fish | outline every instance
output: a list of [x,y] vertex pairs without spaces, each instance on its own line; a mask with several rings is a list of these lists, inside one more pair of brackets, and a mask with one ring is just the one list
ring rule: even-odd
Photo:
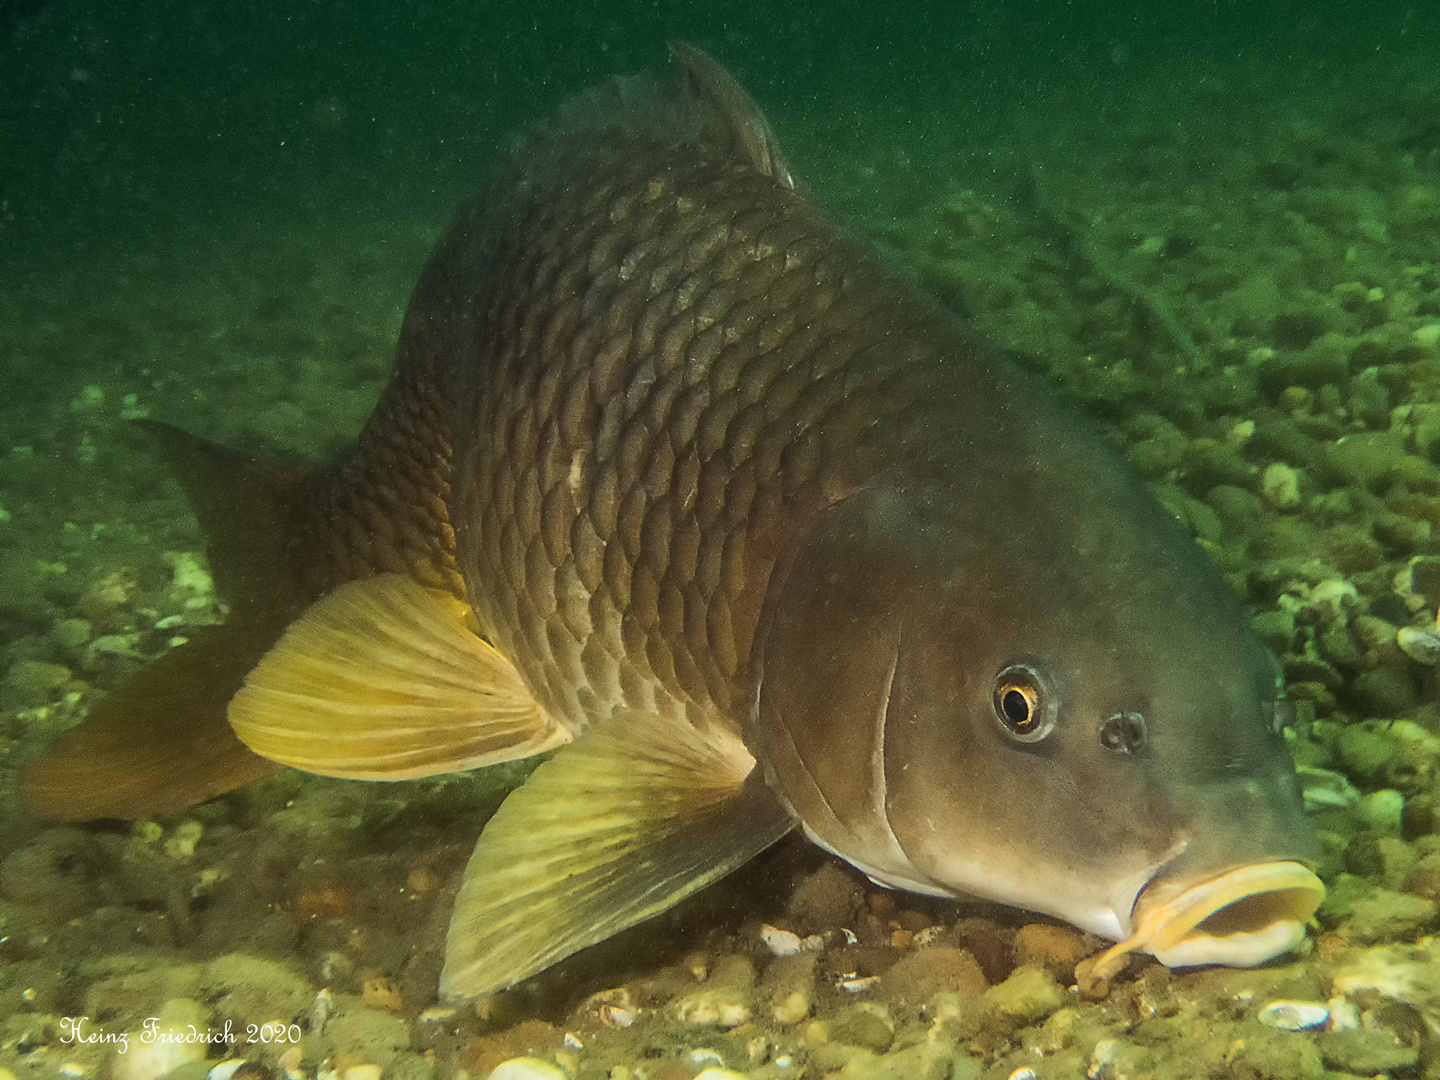
[[[769,121],[733,76],[705,52],[677,42],[665,72],[617,77],[581,96],[503,155],[439,241],[415,288],[399,334],[396,371],[352,450],[318,471],[266,462],[150,422],[210,536],[218,587],[233,600],[230,621],[137,674],[27,771],[25,798],[46,816],[130,815],[227,791],[281,766],[361,780],[415,779],[549,753],[484,826],[458,889],[438,992],[462,1000],[501,990],[668,908],[798,830],[884,887],[939,897],[980,898],[1051,916],[1115,943],[1093,965],[1104,979],[1141,951],[1170,966],[1257,964],[1299,947],[1325,889],[1283,730],[1290,712],[1277,662],[1252,633],[1243,607],[1197,545],[1086,420],[833,219],[792,172]],[[132,736],[139,723],[166,725],[162,746]],[[168,719],[146,704],[165,691]]]

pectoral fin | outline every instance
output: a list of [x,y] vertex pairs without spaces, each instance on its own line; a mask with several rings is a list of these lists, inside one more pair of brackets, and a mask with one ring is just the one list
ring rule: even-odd
[[567,742],[571,733],[545,715],[510,662],[470,628],[468,607],[447,593],[428,589],[401,575],[380,575],[340,586],[304,612],[250,673],[229,706],[229,721],[240,739],[259,755],[307,771],[346,778],[400,780],[472,768],[536,754]]
[[719,728],[706,732],[633,713],[619,715],[592,729],[537,769],[526,784],[511,794],[483,831],[465,873],[448,933],[441,996],[470,997],[508,986],[585,947],[664,910],[747,861],[787,833],[794,823],[753,770],[755,762],[737,736]]

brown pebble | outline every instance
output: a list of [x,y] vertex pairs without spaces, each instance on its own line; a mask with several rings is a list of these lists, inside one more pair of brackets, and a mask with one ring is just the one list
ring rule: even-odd
[[1440,801],[1431,793],[1425,793],[1406,800],[1402,813],[1402,831],[1404,838],[1412,840],[1416,838],[1440,832]]
[[1410,872],[1405,883],[1405,891],[1440,904],[1440,853],[1434,853],[1423,857]]
[[473,1076],[486,1076],[503,1061],[516,1057],[544,1055],[563,1046],[564,1032],[556,1026],[540,1020],[530,1019],[496,1033],[471,1039],[459,1052],[457,1064]]
[[884,975],[881,986],[883,995],[892,1002],[921,1005],[937,993],[944,992],[958,993],[966,997],[979,997],[987,988],[987,981],[975,957],[966,949],[938,946],[915,951],[896,962]]
[[990,919],[980,918],[967,918],[959,921],[955,927],[955,933],[960,943],[973,954],[988,982],[996,984],[1006,981],[1016,966],[1010,940],[998,925]]
[[784,1024],[797,1023],[807,1017],[812,1007],[815,994],[815,970],[818,957],[816,953],[801,953],[795,955],[776,958],[766,967],[760,983],[761,995],[768,1000],[772,1016]]
[[1074,973],[1077,988],[1081,997],[1090,1001],[1102,1001],[1109,997],[1110,989],[1110,979],[1096,977],[1094,971],[1103,953],[1086,958],[1077,964]]
[[828,862],[798,882],[787,904],[787,912],[806,934],[841,928],[851,924],[863,900],[863,892],[850,872],[833,862]]
[[899,912],[895,917],[894,922],[902,929],[915,933],[921,930],[930,928],[935,925],[934,919],[924,913],[906,909]]
[[1346,938],[1336,933],[1327,933],[1319,936],[1316,940],[1315,958],[1322,963],[1331,963],[1339,961],[1352,950],[1352,945]]
[[390,977],[379,974],[370,974],[361,979],[361,997],[367,1007],[400,1015],[404,1012],[403,1000],[395,981]]
[[1076,965],[1091,951],[1085,940],[1079,933],[1067,928],[1045,923],[1033,923],[1020,928],[1016,935],[1014,947],[1017,964],[1044,968],[1066,986],[1074,981]]

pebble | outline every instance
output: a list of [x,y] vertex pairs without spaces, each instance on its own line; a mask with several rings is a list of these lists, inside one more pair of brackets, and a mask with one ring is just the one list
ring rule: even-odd
[[1269,1003],[1260,1009],[1258,1016],[1259,1021],[1265,1025],[1283,1030],[1296,1031],[1323,1026],[1329,1019],[1331,1010],[1325,1005],[1317,1002],[1277,1000]]
[[849,1006],[836,1014],[828,1022],[829,1037],[832,1041],[862,1047],[882,1054],[889,1049],[894,1037],[895,1023],[884,1005],[867,1002]]
[[340,1074],[341,1080],[380,1080],[382,1072],[381,1066],[367,1063],[351,1066],[342,1070]]
[[694,1080],[747,1080],[746,1075],[731,1069],[720,1067],[710,1067],[697,1074]]
[[1068,928],[1045,923],[1032,923],[1021,927],[1016,934],[1014,949],[1019,965],[1046,969],[1058,980],[1067,984],[1073,981],[1075,965],[1093,951],[1081,935]]
[[1021,966],[1017,968],[1004,982],[987,990],[982,997],[987,1018],[992,1024],[1008,1031],[1033,1024],[1045,1019],[1060,1008],[1064,999],[1062,989],[1049,973],[1041,969]]
[[771,1015],[782,1024],[795,1024],[808,1017],[814,1005],[816,954],[802,953],[792,957],[777,958],[765,970],[761,988],[771,1005]]
[[886,971],[882,979],[885,996],[892,1001],[921,1005],[938,992],[954,992],[970,998],[979,997],[989,985],[978,963],[969,950],[945,946],[933,946],[904,956]]
[[1348,940],[1361,944],[1412,940],[1436,921],[1438,907],[1432,900],[1384,889],[1377,889],[1355,902],[1341,930]]
[[47,703],[72,677],[72,670],[61,665],[23,658],[11,666],[0,685],[0,695],[6,702],[18,706],[32,706]]
[[1294,509],[1300,505],[1301,499],[1299,483],[1299,473],[1292,467],[1280,462],[1275,462],[1266,467],[1261,476],[1260,489],[1260,496],[1272,510],[1282,511]]
[[[109,1069],[112,1080],[154,1080],[187,1063],[206,1059],[207,1044],[197,1039],[190,1041],[184,1037],[196,1030],[204,1030],[209,1024],[209,1011],[192,999],[176,998],[165,1002],[161,1007],[153,1029],[131,1032],[128,1052],[116,1054]],[[167,1035],[176,1041],[166,1040]]]
[[509,1060],[501,1063],[489,1075],[488,1080],[567,1080],[565,1073],[555,1065],[533,1057],[523,1057]]
[[1404,805],[1404,795],[1398,791],[1391,789],[1383,789],[1369,793],[1361,798],[1356,807],[1356,816],[1375,832],[1395,835],[1399,835],[1402,829]]
[[207,1075],[207,1080],[230,1080],[237,1070],[247,1062],[245,1058],[231,1058],[220,1062],[211,1069]]
[[1356,1030],[1339,1032],[1327,1032],[1320,1035],[1316,1043],[1326,1066],[1360,1076],[1372,1076],[1415,1068],[1419,1061],[1419,1054],[1416,1048],[1399,1044],[1388,1032],[1376,1030]]
[[1440,663],[1440,633],[1435,629],[1406,626],[1399,629],[1397,636],[1397,642],[1401,650],[1411,659],[1424,665],[1433,666]]

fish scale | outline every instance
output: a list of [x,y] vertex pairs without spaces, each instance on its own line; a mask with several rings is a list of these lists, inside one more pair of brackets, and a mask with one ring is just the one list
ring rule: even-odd
[[901,350],[868,350],[894,327],[891,319],[860,333],[844,296],[887,283],[848,250],[848,243],[791,192],[734,164],[695,160],[690,148],[640,144],[619,134],[527,188],[528,205],[491,211],[523,221],[492,262],[475,303],[483,360],[451,376],[481,380],[456,493],[458,545],[479,622],[516,664],[547,710],[579,729],[622,706],[713,713],[736,723],[760,601],[777,550],[808,516],[859,481],[858,457],[845,449],[850,431],[901,410],[915,388],[894,384],[888,407],[872,390],[909,357]]

